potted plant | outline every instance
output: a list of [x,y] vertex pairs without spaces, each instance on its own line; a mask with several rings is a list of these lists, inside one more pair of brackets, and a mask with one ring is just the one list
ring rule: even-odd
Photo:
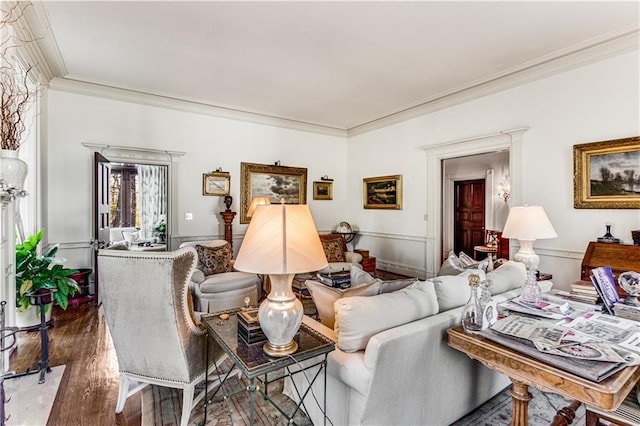
[[161,219],[158,223],[154,228],[155,233],[158,235],[160,243],[161,242],[165,242],[166,234],[166,224],[165,219]]
[[[75,269],[67,269],[62,266],[62,260],[55,257],[58,249],[57,245],[48,250],[44,255],[38,255],[37,248],[44,234],[44,228],[35,235],[30,236],[21,244],[16,244],[16,303],[19,316],[32,309],[31,315],[34,317],[30,320],[24,318],[22,326],[26,327],[40,323],[39,314],[29,302],[31,293],[38,292],[46,292],[51,289],[57,290],[52,294],[55,301],[61,308],[66,310],[69,304],[69,298],[79,291],[79,285],[70,276],[79,272]],[[46,309],[50,312],[51,304]]]

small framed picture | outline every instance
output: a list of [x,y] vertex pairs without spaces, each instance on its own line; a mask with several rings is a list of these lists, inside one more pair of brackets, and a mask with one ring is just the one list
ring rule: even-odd
[[327,181],[313,181],[313,200],[332,200],[332,188],[333,182]]
[[224,196],[229,194],[230,190],[230,174],[227,172],[217,172],[205,173],[203,175],[203,190],[201,194],[211,196]]
[[364,209],[402,209],[402,175],[392,175],[386,176],[367,178],[363,178],[363,187]]

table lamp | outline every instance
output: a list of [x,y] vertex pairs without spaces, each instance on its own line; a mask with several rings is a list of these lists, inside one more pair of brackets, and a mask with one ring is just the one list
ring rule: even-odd
[[297,344],[293,339],[299,329],[304,311],[302,304],[296,297],[292,290],[292,281],[295,274],[320,270],[328,265],[311,213],[307,205],[289,205],[282,204],[258,206],[255,210],[234,264],[234,268],[241,271],[259,274],[268,274],[271,282],[271,291],[259,308],[258,315],[259,323],[268,341],[262,349],[268,356],[281,357],[297,351]]
[[530,303],[539,303],[541,291],[535,276],[539,263],[539,256],[533,251],[533,244],[535,240],[553,238],[557,237],[557,234],[546,214],[542,206],[524,206],[511,207],[502,234],[502,238],[514,238],[519,240],[520,244],[520,249],[514,256],[514,260],[524,263],[527,269],[528,275],[527,280],[523,288],[522,297],[523,301]]

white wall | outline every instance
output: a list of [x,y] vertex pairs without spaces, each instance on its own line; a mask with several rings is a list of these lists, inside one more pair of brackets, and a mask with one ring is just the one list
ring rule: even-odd
[[[421,147],[526,126],[531,128],[524,133],[523,152],[523,200],[529,204],[543,205],[559,235],[556,239],[536,241],[535,248],[541,259],[541,270],[553,273],[556,287],[567,288],[570,282],[579,278],[581,260],[588,242],[604,234],[606,221],[613,222],[612,233],[627,243],[632,243],[630,230],[640,229],[640,213],[636,210],[579,210],[573,208],[573,145],[640,135],[639,55],[636,51],[618,56],[469,102],[350,138],[348,144],[348,215],[350,222],[362,230],[358,246],[370,249],[371,254],[378,257],[378,263],[397,270],[419,270],[424,267],[426,224],[426,158]],[[388,174],[402,174],[404,178],[404,205],[401,211],[366,210],[362,208],[362,178]]]
[[[91,252],[87,245],[92,236],[92,184],[93,162],[91,151],[80,144],[84,142],[186,152],[178,164],[178,227],[172,231],[173,238],[206,237],[222,237],[224,229],[219,212],[225,209],[222,197],[202,196],[202,174],[220,168],[231,173],[232,210],[239,212],[233,223],[234,238],[241,238],[248,226],[239,224],[240,178],[240,162],[272,164],[279,159],[284,166],[304,167],[308,169],[307,199],[319,231],[329,231],[346,217],[346,139],[174,110],[112,100],[53,90],[48,91],[48,153],[46,183],[48,198],[43,221],[48,233],[49,243],[61,243],[60,255],[69,258],[69,267],[91,267]],[[334,179],[333,200],[313,200],[312,182],[325,174]],[[193,221],[184,221],[185,212],[193,213]]]

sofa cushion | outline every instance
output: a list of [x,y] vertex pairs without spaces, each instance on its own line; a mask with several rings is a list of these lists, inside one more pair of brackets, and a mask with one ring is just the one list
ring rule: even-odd
[[486,278],[492,281],[490,291],[492,295],[499,294],[522,286],[526,279],[526,268],[523,263],[509,260],[496,269],[486,274]]
[[320,239],[328,262],[344,262],[346,261],[342,236],[339,235],[334,238],[326,238]]
[[379,294],[389,293],[397,291],[407,287],[419,281],[417,278],[405,278],[407,279],[385,280],[381,280],[380,290]]
[[356,296],[372,296],[379,293],[380,285],[380,280],[374,279],[367,283],[358,285],[345,290],[330,287],[317,281],[307,280],[305,284],[311,295],[319,316],[321,323],[333,329],[335,319],[334,302],[339,299]]
[[368,283],[374,280],[374,277],[367,272],[362,269],[358,266],[350,265],[350,275],[351,287],[355,287],[363,284]]
[[481,261],[477,261],[462,251],[459,254],[458,258],[461,263],[465,269],[481,269],[487,273],[492,267],[491,257],[488,257]]
[[122,236],[125,241],[129,242],[133,242],[137,241],[140,237],[140,231],[122,231]]
[[447,258],[443,263],[438,271],[437,276],[451,276],[451,275],[455,276],[464,271],[464,266],[454,252],[450,252]]
[[249,273],[232,271],[233,272],[225,272],[208,276],[207,276],[205,280],[199,284],[199,289],[201,293],[223,293],[239,289],[255,287],[257,280],[257,275]]
[[478,275],[482,281],[487,278],[483,270],[475,269],[468,269],[455,276],[444,275],[433,278],[435,289],[440,310],[442,312],[462,306],[468,302],[470,295],[470,289],[468,283],[468,279],[469,275],[474,274]]
[[371,297],[354,297],[338,299],[335,303],[336,316],[335,329],[338,340],[338,347],[345,352],[353,352],[365,349],[370,338],[379,332],[436,314],[439,309],[433,282],[429,281],[417,281],[415,284],[395,292],[382,294]]
[[215,274],[227,272],[231,271],[231,260],[232,254],[230,245],[228,243],[217,247],[212,247],[198,244],[194,245],[198,255],[198,260],[197,269],[201,271],[205,276]]

